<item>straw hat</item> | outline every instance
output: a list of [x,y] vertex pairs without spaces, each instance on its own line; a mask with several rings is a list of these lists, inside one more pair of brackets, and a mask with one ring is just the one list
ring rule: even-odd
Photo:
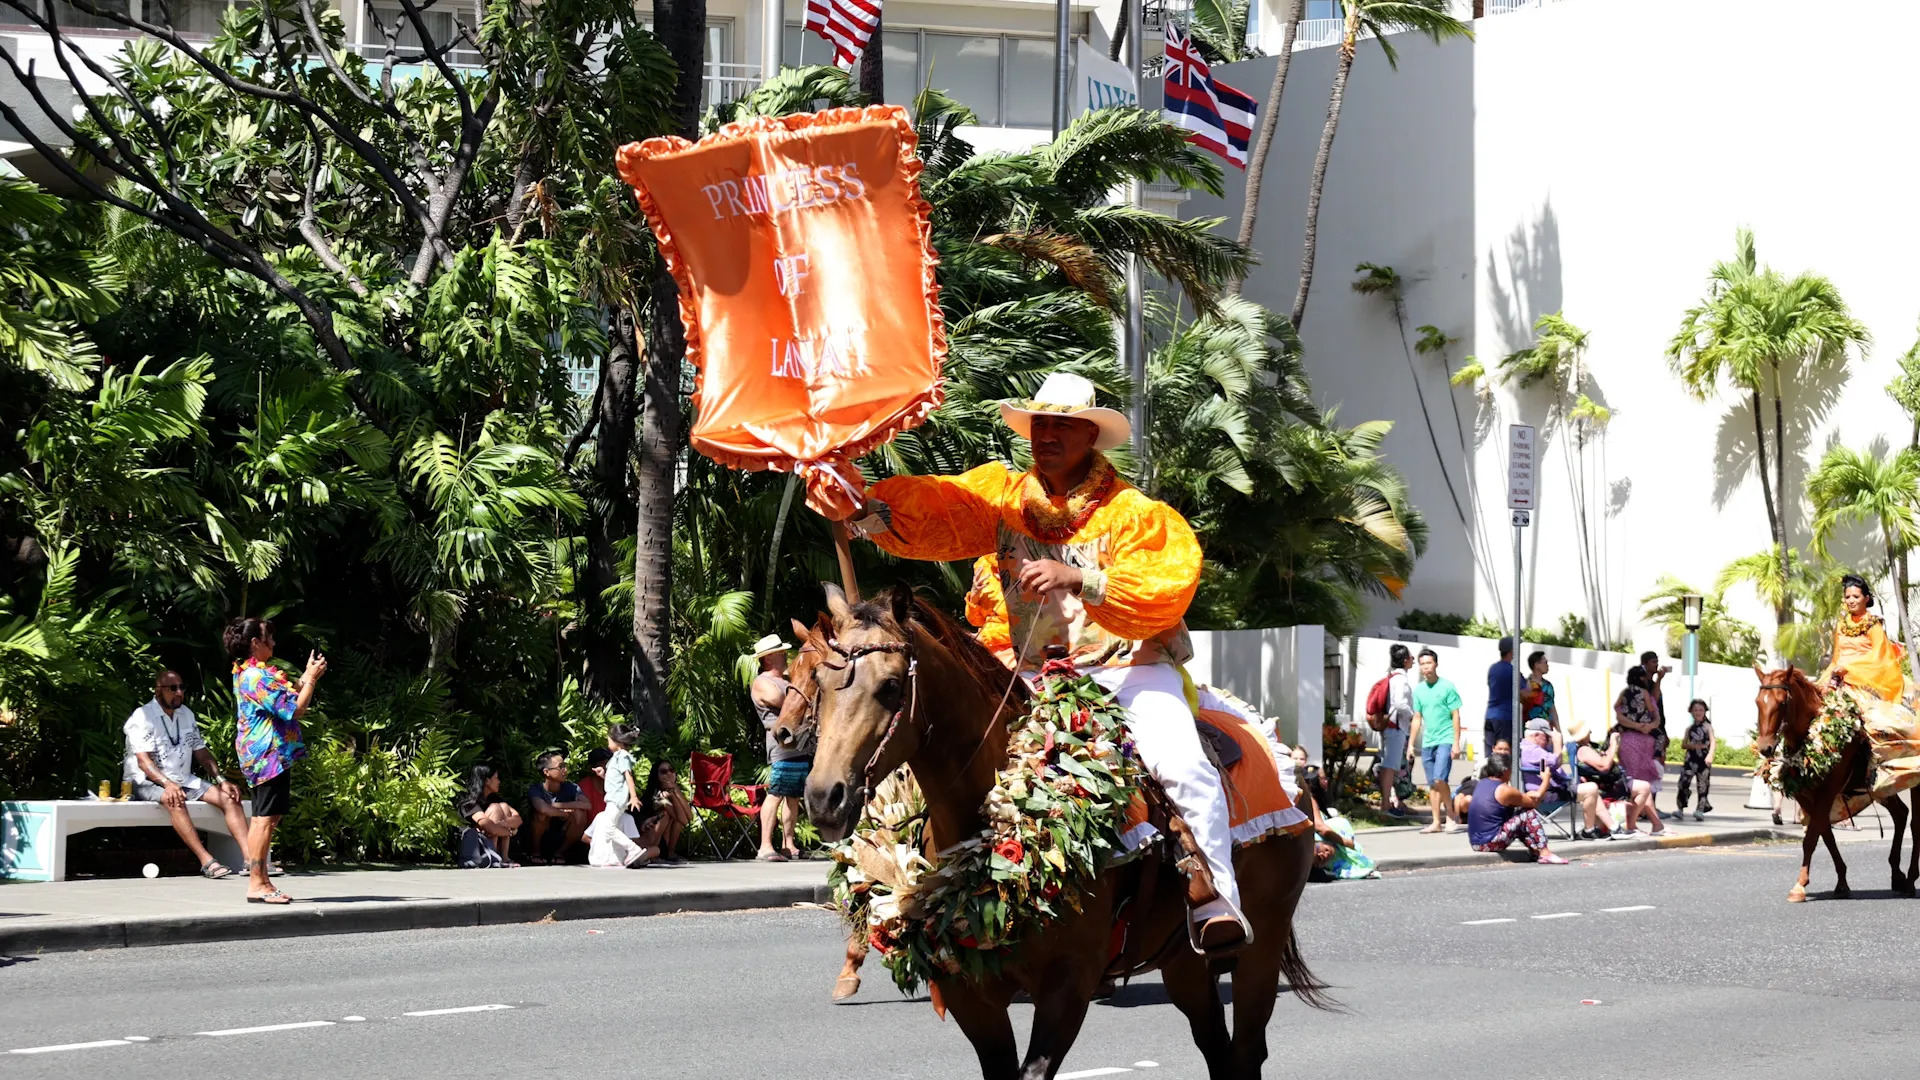
[[1028,401],[1013,401],[1000,403],[1001,418],[1018,436],[1030,439],[1032,418],[1041,413],[1063,416],[1094,422],[1101,430],[1094,447],[1099,450],[1107,450],[1126,444],[1131,438],[1131,426],[1127,417],[1116,410],[1095,406],[1095,386],[1084,377],[1066,372],[1054,372],[1046,378],[1035,397]]
[[750,658],[754,660],[776,653],[786,653],[792,648],[777,635],[767,635],[760,639],[755,645]]
[[1586,740],[1591,733],[1589,723],[1583,719],[1572,719],[1565,725],[1569,742],[1578,743]]

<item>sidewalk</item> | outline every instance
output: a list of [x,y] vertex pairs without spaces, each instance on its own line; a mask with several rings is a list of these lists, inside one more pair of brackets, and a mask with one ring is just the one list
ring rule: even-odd
[[537,921],[622,917],[688,911],[744,910],[827,900],[828,861],[810,860],[784,864],[749,862],[710,863],[632,871],[578,867],[524,867],[502,870],[429,869],[296,871],[275,879],[298,902],[284,906],[245,903],[246,878],[240,875],[214,882],[195,876],[0,884],[0,955],[388,930],[461,927]]
[[[627,871],[572,867],[530,867],[488,871],[444,869],[349,869],[291,873],[277,881],[300,902],[283,908],[245,903],[245,877],[210,882],[196,876],[0,884],[0,956],[108,948],[406,929],[445,928],[538,921],[638,916],[685,911],[730,911],[827,901],[827,861],[785,863],[729,862]],[[1554,841],[1553,849],[1569,858],[1711,844],[1736,844],[1801,835],[1798,826],[1773,827],[1768,811],[1743,809],[1747,784],[1716,775],[1719,809],[1704,823],[1668,821],[1666,838],[1603,842]],[[1500,863],[1503,855],[1471,851],[1464,833],[1423,835],[1415,825],[1362,830],[1358,839],[1384,872]],[[1879,841],[1884,815],[1877,809],[1861,818],[1859,832],[1840,832],[1841,840]]]

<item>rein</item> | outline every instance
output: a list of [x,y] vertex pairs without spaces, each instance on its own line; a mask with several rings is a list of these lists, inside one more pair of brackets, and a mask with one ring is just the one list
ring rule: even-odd
[[874,787],[872,773],[898,729],[904,715],[911,726],[918,717],[918,661],[914,655],[910,641],[873,643],[847,648],[831,637],[826,643],[831,651],[845,660],[840,665],[824,659],[820,666],[833,670],[847,672],[840,689],[850,688],[856,676],[858,659],[871,654],[901,654],[907,659],[908,705],[894,712],[883,736],[862,771],[862,797],[869,795]]

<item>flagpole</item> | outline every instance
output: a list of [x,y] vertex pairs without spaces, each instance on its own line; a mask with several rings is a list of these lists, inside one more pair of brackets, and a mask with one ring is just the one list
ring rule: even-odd
[[[1145,481],[1149,462],[1148,441],[1148,385],[1144,328],[1143,279],[1140,257],[1130,254],[1126,268],[1127,312],[1123,338],[1126,363],[1133,393],[1130,417],[1138,477]],[[1128,66],[1133,78],[1136,105],[1144,107],[1143,0],[1134,0],[1128,4],[1128,23],[1125,49]],[[1128,204],[1137,210],[1144,206],[1144,184],[1137,179],[1129,182]]]
[[762,30],[761,69],[760,77],[763,84],[777,75],[781,67],[784,29],[784,0],[762,0],[763,8]]
[[1056,0],[1057,9],[1055,69],[1052,134],[1057,138],[1067,125],[1071,99],[1070,86],[1070,0]]

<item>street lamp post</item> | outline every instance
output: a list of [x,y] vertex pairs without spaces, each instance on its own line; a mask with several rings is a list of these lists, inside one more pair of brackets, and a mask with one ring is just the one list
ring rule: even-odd
[[1682,596],[1683,612],[1683,623],[1687,630],[1684,661],[1686,673],[1689,679],[1689,701],[1697,699],[1697,643],[1698,631],[1703,621],[1704,597],[1698,594],[1686,594]]

